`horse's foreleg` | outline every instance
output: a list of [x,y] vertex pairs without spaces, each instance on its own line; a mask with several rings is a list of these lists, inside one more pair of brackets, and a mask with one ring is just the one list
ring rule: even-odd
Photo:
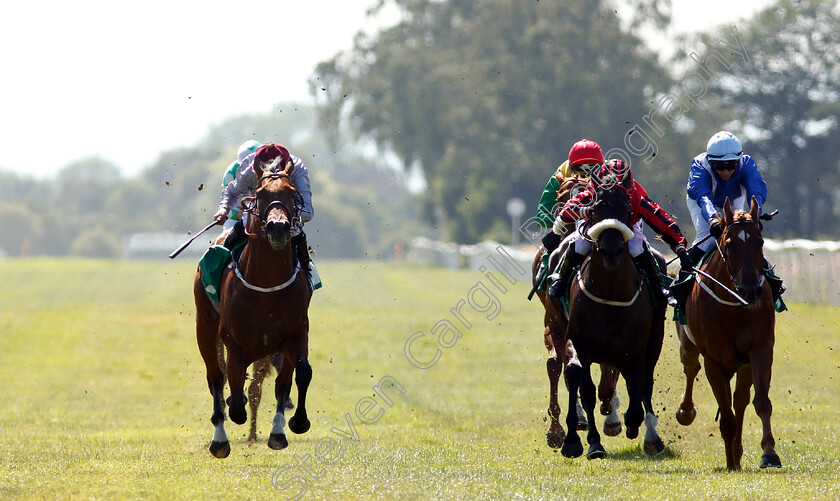
[[242,355],[238,349],[231,349],[229,346],[228,351],[227,367],[228,373],[228,382],[230,390],[230,396],[227,400],[231,420],[235,423],[241,425],[247,421],[247,413],[245,405],[247,399],[244,394],[244,387],[246,375],[246,370],[249,363],[242,359]]
[[[212,321],[212,315],[208,318],[200,308],[197,324],[197,340],[200,352],[206,368],[208,386],[213,402],[213,412],[211,416],[211,421],[214,427],[214,434],[209,447],[210,452],[217,458],[226,458],[230,452],[230,444],[224,429],[225,414],[224,409],[224,391],[225,375],[220,366],[217,356],[217,343],[218,337],[217,322]],[[201,294],[205,294],[202,289]]]
[[705,372],[717,402],[720,414],[720,427],[721,437],[724,442],[727,466],[728,470],[740,470],[741,466],[735,452],[735,442],[737,422],[732,407],[732,398],[730,385],[731,375],[717,362],[706,356],[705,361]]
[[290,393],[294,368],[290,362],[284,359],[280,365],[275,381],[275,394],[277,401],[276,408],[269,440],[268,447],[272,449],[279,450],[288,446],[288,442],[285,433],[286,420],[285,417],[285,405]]
[[676,414],[677,421],[682,425],[687,426],[693,422],[696,416],[696,409],[693,400],[693,388],[697,375],[701,368],[699,360],[699,352],[697,348],[687,335],[687,326],[682,326],[678,322],[676,328],[680,344],[680,359],[683,365],[686,382],[685,390],[678,408]]
[[763,451],[760,468],[773,467],[780,468],[782,465],[779,457],[775,451],[775,441],[771,427],[772,404],[769,397],[769,390],[772,372],[773,353],[772,348],[751,355],[751,363],[755,392],[753,403],[755,410],[761,421],[763,430],[761,444]]
[[628,439],[635,439],[638,435],[639,429],[644,419],[645,414],[642,403],[644,398],[644,384],[643,361],[640,359],[631,364],[622,374],[624,377],[627,388],[628,396],[628,408],[624,415],[624,422],[626,427],[625,434]]
[[550,400],[548,409],[548,413],[550,421],[550,426],[546,436],[547,443],[549,447],[556,448],[560,448],[565,437],[565,432],[559,420],[561,411],[558,401],[558,392],[559,380],[562,370],[562,363],[558,358],[549,357],[546,362],[546,367],[548,375],[550,388]]
[[604,364],[600,364],[601,376],[598,387],[598,398],[601,402],[600,407],[600,413],[606,416],[603,427],[603,432],[608,436],[616,436],[620,434],[622,430],[621,420],[618,413],[618,409],[620,404],[616,391],[618,379],[620,375],[619,370]]
[[750,394],[750,390],[753,382],[751,368],[748,364],[740,368],[736,375],[736,380],[735,389],[733,395],[733,406],[736,422],[736,431],[734,441],[734,449],[733,451],[736,463],[740,464],[743,453],[743,426],[746,408],[749,402]]
[[577,431],[578,418],[577,413],[577,397],[583,374],[583,369],[573,344],[571,340],[567,340],[565,353],[566,365],[565,373],[568,390],[568,407],[566,421],[567,426],[569,430],[564,440],[561,452],[565,457],[578,457],[583,454],[583,447]]
[[298,404],[296,408],[295,413],[289,420],[289,429],[296,434],[301,434],[307,432],[310,427],[310,421],[308,421],[305,403],[307,391],[312,377],[312,369],[308,361],[306,356],[301,356],[297,361],[295,365],[295,382],[298,393]]
[[270,368],[270,362],[268,357],[259,360],[253,364],[253,374],[251,382],[248,389],[248,402],[251,412],[249,439],[249,445],[255,444],[257,436],[257,412],[261,401],[262,387],[263,382]]
[[[581,400],[589,422],[594,422],[594,411],[596,400],[596,388],[592,380],[591,373],[591,366],[585,366],[583,371],[580,390]],[[586,455],[587,459],[600,459],[606,456],[605,450],[600,441],[600,435],[597,430],[596,425],[588,428],[587,438],[589,449]]]

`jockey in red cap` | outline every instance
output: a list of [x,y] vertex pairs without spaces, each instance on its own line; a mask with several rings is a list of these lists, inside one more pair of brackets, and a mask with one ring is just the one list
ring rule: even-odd
[[[591,178],[586,189],[568,201],[560,211],[557,219],[563,224],[572,224],[580,220],[587,220],[589,215],[588,210],[594,202],[596,183],[609,174],[614,174],[627,193],[632,211],[633,238],[628,241],[630,254],[639,269],[645,272],[655,294],[660,298],[668,294],[663,288],[660,275],[660,270],[638,222],[642,220],[661,236],[680,259],[681,267],[691,269],[692,263],[686,250],[686,240],[673,218],[657,204],[651,200],[645,190],[633,177],[628,164],[619,159],[612,159],[603,165],[599,173]],[[569,245],[556,272],[557,278],[549,288],[549,295],[556,299],[564,292],[573,269],[582,263],[586,255],[590,252],[592,244],[575,232],[570,238]]]
[[[234,203],[238,203],[243,197],[252,196],[261,183],[254,168],[255,163],[260,166],[279,162],[282,166],[289,162],[294,163],[294,168],[291,178],[291,182],[302,198],[302,205],[300,209],[301,227],[293,230],[294,235],[292,241],[304,270],[309,270],[310,261],[308,247],[303,229],[303,223],[310,221],[314,214],[308,170],[300,158],[291,154],[286,147],[278,143],[270,142],[264,144],[245,156],[241,163],[235,176],[223,189],[218,210],[212,219],[224,224]],[[231,250],[246,237],[243,221],[237,221],[233,226],[223,245]]]
[[573,144],[569,152],[567,160],[562,163],[550,178],[543,191],[538,207],[535,218],[538,225],[545,228],[549,228],[549,232],[543,237],[543,244],[548,255],[559,246],[561,239],[558,231],[556,232],[551,229],[555,222],[555,215],[558,209],[557,204],[557,195],[563,180],[575,175],[588,179],[592,171],[599,169],[604,160],[601,148],[594,140],[583,139]]

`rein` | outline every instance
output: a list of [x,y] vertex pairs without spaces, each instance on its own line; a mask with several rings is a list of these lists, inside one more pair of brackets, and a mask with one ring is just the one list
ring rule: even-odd
[[634,304],[638,298],[642,289],[642,280],[640,279],[638,287],[633,297],[628,301],[616,301],[600,298],[596,296],[588,290],[586,288],[582,279],[582,266],[577,273],[577,280],[581,290],[588,298],[600,304],[623,307],[630,306]]

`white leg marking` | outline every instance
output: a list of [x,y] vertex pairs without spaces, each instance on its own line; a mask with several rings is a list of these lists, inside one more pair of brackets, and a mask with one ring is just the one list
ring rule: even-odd
[[229,441],[225,431],[224,426],[224,419],[218,422],[220,423],[215,425],[215,429],[212,441],[218,443],[223,443]]
[[618,411],[620,404],[619,398],[615,394],[612,400],[612,411],[605,419],[605,424],[610,425],[620,424],[621,423]]
[[653,442],[658,438],[658,434],[656,428],[658,421],[657,417],[652,413],[648,412],[645,417],[644,422],[646,427],[645,440],[647,442]]
[[284,428],[285,430],[286,421],[283,410],[276,413],[273,419],[273,424],[271,434],[285,434]]

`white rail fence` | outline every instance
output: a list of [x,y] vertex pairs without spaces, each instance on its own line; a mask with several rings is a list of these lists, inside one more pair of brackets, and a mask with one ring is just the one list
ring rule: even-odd
[[[784,297],[787,303],[823,304],[840,306],[840,242],[834,241],[780,240],[765,240],[765,253],[768,259],[775,267],[775,271],[784,281],[787,287]],[[498,253],[499,244],[494,242],[485,242],[475,245],[461,245],[439,242],[424,238],[417,238],[412,242],[407,258],[413,261],[449,268],[457,268],[478,269],[487,260],[487,256]],[[536,247],[530,246],[512,247],[500,245],[506,252],[529,273]]]

